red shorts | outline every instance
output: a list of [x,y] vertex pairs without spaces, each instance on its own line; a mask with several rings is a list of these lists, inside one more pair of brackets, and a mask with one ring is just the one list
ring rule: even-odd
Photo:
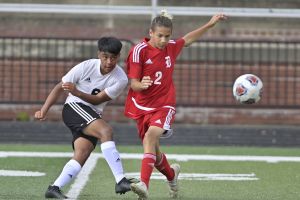
[[150,126],[154,126],[162,128],[165,130],[171,130],[171,126],[175,118],[175,110],[170,108],[163,108],[156,111],[144,115],[136,120],[137,124],[138,131],[139,137],[143,140],[145,134]]

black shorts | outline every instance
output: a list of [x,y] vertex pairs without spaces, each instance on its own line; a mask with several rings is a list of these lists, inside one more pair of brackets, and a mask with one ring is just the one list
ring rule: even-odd
[[101,118],[93,109],[86,105],[85,104],[72,102],[73,103],[68,103],[64,105],[62,113],[62,117],[64,122],[69,129],[71,130],[73,137],[72,145],[74,150],[74,142],[77,138],[81,137],[85,138],[91,142],[94,146],[94,148],[96,147],[98,139],[95,137],[87,135],[83,133],[83,129],[89,125],[92,122],[97,119]]

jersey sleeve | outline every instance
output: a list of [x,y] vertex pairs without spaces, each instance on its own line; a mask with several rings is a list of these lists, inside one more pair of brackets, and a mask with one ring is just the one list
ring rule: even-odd
[[179,38],[181,39],[177,39],[175,45],[174,52],[176,57],[179,55],[184,46],[185,42],[183,38]]
[[62,77],[62,81],[63,83],[70,82],[76,84],[74,83],[78,83],[78,82],[82,76],[83,73],[84,63],[83,61],[82,63],[80,63],[73,67],[66,75]]
[[141,78],[142,70],[142,54],[141,52],[137,52],[134,47],[133,49],[130,53],[127,59],[127,63],[126,61],[127,67],[127,74],[129,78],[134,78],[139,79]]
[[124,90],[126,87],[128,83],[128,79],[124,71],[122,71],[117,75],[113,84],[108,87],[104,89],[105,93],[112,99],[114,99],[118,97]]

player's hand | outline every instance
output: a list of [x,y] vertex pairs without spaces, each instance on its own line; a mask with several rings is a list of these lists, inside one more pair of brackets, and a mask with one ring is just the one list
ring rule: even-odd
[[67,83],[63,83],[62,86],[62,87],[64,90],[69,92],[75,96],[77,96],[77,95],[79,91],[77,89],[75,84],[70,82],[65,82]]
[[36,111],[34,116],[36,120],[37,119],[43,121],[46,119],[46,113],[45,113],[41,110],[37,111]]
[[218,22],[222,20],[226,20],[228,18],[225,14],[221,13],[214,15],[210,20],[208,23],[208,25],[212,27],[213,26]]
[[151,76],[144,76],[141,81],[142,89],[144,90],[149,88],[153,83],[153,82],[150,77]]

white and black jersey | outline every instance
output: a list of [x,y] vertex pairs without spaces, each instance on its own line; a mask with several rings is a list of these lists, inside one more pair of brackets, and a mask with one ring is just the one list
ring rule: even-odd
[[[77,65],[70,70],[62,79],[63,83],[67,82],[71,82],[76,84],[77,89],[85,93],[95,95],[102,91],[104,91],[111,99],[115,99],[117,97],[123,92],[127,85],[128,79],[125,73],[121,67],[117,65],[109,74],[102,75],[100,69],[101,59],[91,59],[82,62]],[[82,103],[92,108],[97,114],[101,115],[105,106],[107,102],[102,103],[98,105],[93,105],[69,93],[65,103],[71,103],[73,102]]]

